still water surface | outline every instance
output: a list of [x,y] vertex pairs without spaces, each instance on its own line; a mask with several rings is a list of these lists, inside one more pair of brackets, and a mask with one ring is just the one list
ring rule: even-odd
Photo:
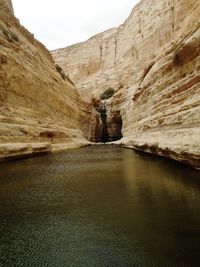
[[200,172],[181,166],[176,163],[142,154],[136,154],[134,151],[118,147],[102,146],[96,146],[72,150],[62,153],[0,164],[0,266],[55,266],[100,267],[108,266],[165,267],[200,266]]

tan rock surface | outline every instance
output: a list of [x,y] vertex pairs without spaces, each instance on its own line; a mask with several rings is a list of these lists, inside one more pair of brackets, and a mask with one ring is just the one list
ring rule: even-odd
[[52,52],[53,57],[75,83],[85,97],[89,100],[92,94],[98,96],[109,87],[115,89],[116,93],[107,103],[107,107],[110,121],[114,112],[120,111],[123,121],[123,136],[122,143],[140,150],[173,158],[182,161],[200,169],[200,22],[199,18],[200,10],[200,0],[181,0],[177,1],[155,0],[142,0],[134,9],[125,23],[118,28],[112,29],[91,38],[87,41],[76,45],[53,51]]
[[26,155],[55,150],[61,150],[61,147],[70,147],[85,143],[82,131],[80,130],[81,124],[80,96],[73,84],[55,65],[51,55],[45,47],[35,39],[33,35],[26,30],[13,15],[12,5],[10,1],[0,0],[0,158],[22,155]]
[[13,6],[11,0],[1,0],[0,3],[0,9],[6,11],[7,13],[11,13],[14,14]]

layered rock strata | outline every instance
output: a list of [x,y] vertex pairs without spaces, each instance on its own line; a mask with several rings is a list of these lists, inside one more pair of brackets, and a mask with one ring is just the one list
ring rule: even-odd
[[123,123],[122,132],[123,138],[120,142],[129,147],[179,160],[196,168],[200,168],[200,23],[199,19],[200,9],[200,2],[195,0],[181,0],[177,1],[171,0],[142,0],[134,9],[123,25],[92,37],[88,41],[51,52],[57,63],[61,65],[64,70],[75,83],[80,90],[82,95],[93,95],[96,99],[108,88],[114,89],[116,94],[106,102],[108,118],[110,122],[114,113],[119,112]]
[[86,142],[81,129],[81,118],[82,116],[80,107],[82,103],[78,92],[73,84],[59,67],[55,65],[51,55],[48,50],[29,33],[19,22],[14,16],[11,1],[0,0],[0,158],[17,157],[17,156],[37,154],[76,146]]

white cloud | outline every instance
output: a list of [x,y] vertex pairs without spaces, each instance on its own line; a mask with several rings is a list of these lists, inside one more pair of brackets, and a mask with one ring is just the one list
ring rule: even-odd
[[34,33],[35,37],[47,46],[47,48],[52,49],[63,47],[79,42],[83,41],[100,32],[119,25],[127,18],[135,4],[139,2],[139,0],[56,0],[13,0],[15,15],[19,18],[21,23],[31,32]]

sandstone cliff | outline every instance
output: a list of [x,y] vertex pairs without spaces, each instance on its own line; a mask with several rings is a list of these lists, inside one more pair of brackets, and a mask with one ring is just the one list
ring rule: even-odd
[[6,12],[10,13],[14,15],[13,6],[11,0],[1,0],[0,5],[2,12],[4,9],[4,12]]
[[[176,159],[200,169],[200,23],[199,19],[200,9],[200,2],[195,0],[181,0],[177,1],[171,0],[142,0],[133,10],[128,19],[121,26],[97,35],[82,43],[53,51],[52,54],[56,62],[60,64],[89,102],[93,94],[97,99],[106,89],[111,88],[115,90],[115,95],[105,102],[108,122],[115,118],[115,113],[120,113],[123,123],[122,133],[124,137],[120,142],[130,147]],[[94,124],[98,124],[98,120],[92,116],[91,120]],[[92,129],[97,129],[98,125],[93,125]],[[95,131],[91,134],[95,138]]]
[[85,141],[80,126],[81,112],[80,108],[81,102],[79,94],[73,84],[64,73],[60,67],[55,65],[51,55],[45,47],[33,37],[34,36],[25,29],[14,16],[11,2],[6,0],[0,0],[0,158],[39,153],[75,146]]

